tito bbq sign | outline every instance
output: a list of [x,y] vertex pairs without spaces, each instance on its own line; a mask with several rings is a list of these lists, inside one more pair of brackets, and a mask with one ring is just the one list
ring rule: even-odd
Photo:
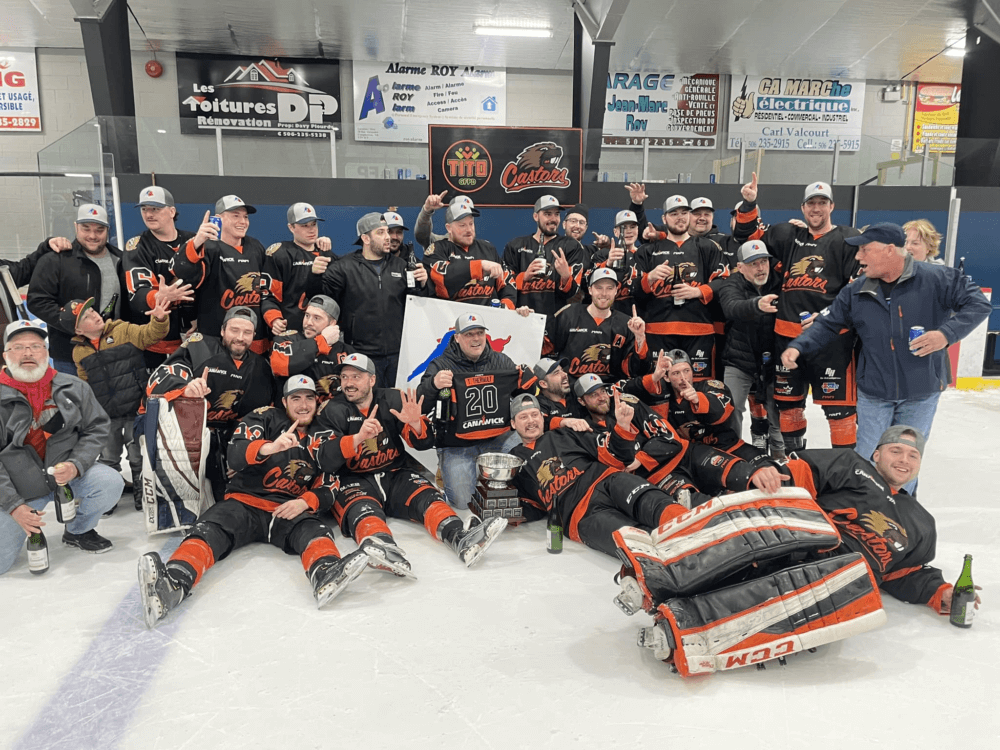
[[332,131],[338,131],[341,120],[339,63],[326,61],[226,56],[195,56],[178,54],[176,58],[181,129],[184,134],[213,133],[220,128],[231,134],[326,138]]
[[551,194],[564,205],[573,205],[581,201],[582,149],[582,131],[578,129],[558,129],[491,127],[475,128],[429,125],[429,138],[431,193],[468,194],[477,206],[532,206],[540,195]]

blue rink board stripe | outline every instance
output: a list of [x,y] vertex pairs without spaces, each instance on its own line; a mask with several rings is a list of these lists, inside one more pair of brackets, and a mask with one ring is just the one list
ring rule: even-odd
[[[186,608],[172,615],[155,630],[147,630],[144,623],[139,588],[137,583],[129,591],[80,659],[74,665],[32,724],[14,745],[14,750],[28,750],[64,748],[68,750],[107,749],[117,747],[131,724],[136,709],[167,653]],[[162,558],[170,555],[180,545],[181,537],[170,539],[160,551]]]

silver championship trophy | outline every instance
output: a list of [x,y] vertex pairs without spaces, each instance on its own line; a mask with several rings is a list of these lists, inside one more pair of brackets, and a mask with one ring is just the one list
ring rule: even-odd
[[510,485],[510,481],[524,462],[522,459],[503,453],[484,453],[477,458],[478,477],[475,491],[470,503],[470,510],[482,520],[497,517],[507,518],[509,526],[516,526],[525,521],[516,489]]

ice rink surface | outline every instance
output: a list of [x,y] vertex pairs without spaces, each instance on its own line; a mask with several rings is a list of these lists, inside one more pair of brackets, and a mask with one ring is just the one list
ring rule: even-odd
[[[889,621],[880,629],[757,669],[747,668],[685,681],[635,643],[637,630],[652,620],[641,613],[629,619],[614,606],[616,561],[568,540],[563,555],[547,555],[542,523],[507,530],[477,566],[465,570],[451,551],[414,524],[390,522],[419,579],[411,582],[369,569],[339,598],[318,612],[299,561],[265,544],[242,549],[207,572],[194,594],[152,632],[144,628],[136,583],[136,559],[147,550],[173,551],[178,536],[147,538],[129,498],[97,528],[116,545],[110,553],[94,557],[63,546],[49,505],[50,571],[39,578],[28,573],[25,555],[1,580],[3,637],[0,647],[0,747],[11,748],[241,749],[246,748],[709,748],[1000,748],[1000,620],[995,603],[999,585],[1000,392],[950,392],[943,396],[925,457],[918,496],[937,518],[937,563],[951,582],[957,578],[964,552],[974,555],[974,581],[984,587],[984,606],[970,631],[956,628],[927,608],[883,598]],[[830,446],[821,411],[810,404],[810,447]],[[355,547],[337,535],[342,554]]]

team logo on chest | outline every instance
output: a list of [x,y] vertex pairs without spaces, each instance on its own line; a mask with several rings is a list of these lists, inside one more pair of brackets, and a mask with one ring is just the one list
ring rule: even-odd
[[820,276],[825,268],[825,262],[823,257],[818,255],[809,255],[794,263],[784,279],[783,290],[810,289],[822,293],[826,292],[828,281]]

